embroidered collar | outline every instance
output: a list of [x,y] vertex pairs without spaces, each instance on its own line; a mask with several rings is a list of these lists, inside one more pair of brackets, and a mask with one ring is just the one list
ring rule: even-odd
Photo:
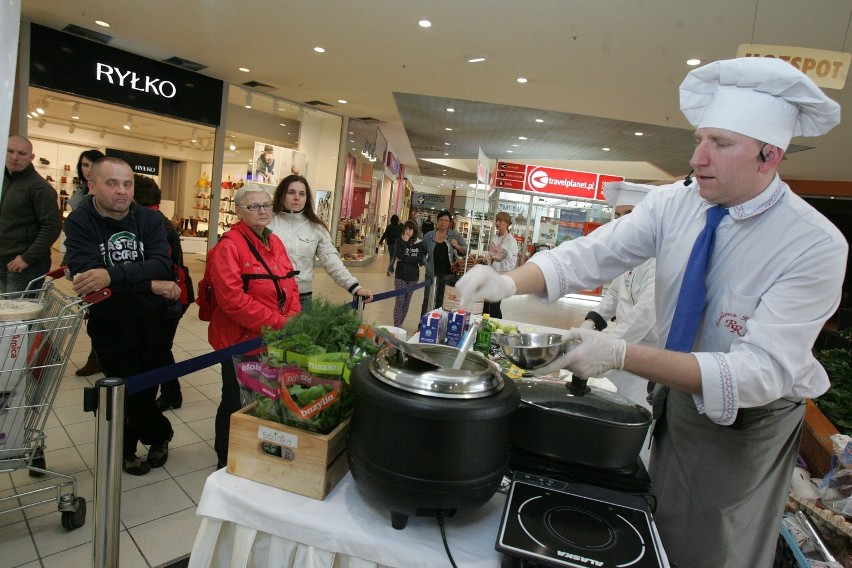
[[777,173],[765,190],[752,199],[748,201],[730,208],[729,213],[733,219],[738,220],[746,219],[757,215],[767,210],[780,200],[787,190],[787,185],[782,182],[779,175]]

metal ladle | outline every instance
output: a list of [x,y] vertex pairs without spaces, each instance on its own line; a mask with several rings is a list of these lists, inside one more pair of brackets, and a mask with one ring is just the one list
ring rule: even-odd
[[470,326],[464,341],[460,349],[452,366],[452,369],[460,369],[465,359],[468,352],[473,344],[480,325],[480,321],[474,321]]

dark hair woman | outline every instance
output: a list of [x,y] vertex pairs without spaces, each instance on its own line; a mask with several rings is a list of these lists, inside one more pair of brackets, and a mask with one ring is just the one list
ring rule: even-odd
[[294,268],[300,272],[296,277],[303,308],[309,302],[312,294],[314,259],[318,258],[326,271],[336,283],[354,295],[363,296],[368,302],[372,300],[373,293],[361,287],[358,281],[344,265],[328,230],[313,209],[313,197],[307,180],[301,175],[289,175],[283,179],[277,187],[273,199],[273,209],[274,215],[269,227],[283,242]]
[[[418,282],[420,274],[419,267],[425,263],[426,253],[425,245],[418,237],[419,232],[416,222],[409,220],[402,225],[403,230],[395,245],[394,255],[396,259],[394,286],[397,290]],[[394,327],[401,327],[407,315],[413,292],[409,292],[396,296],[393,314]]]
[[99,159],[105,157],[103,153],[95,149],[82,151],[77,161],[78,185],[68,202],[72,209],[77,209],[84,198],[89,193],[88,182],[90,179],[89,171],[92,164]]
[[[452,217],[449,211],[443,210],[437,215],[437,224],[435,229],[425,234],[423,238],[427,253],[426,272],[426,279],[431,280],[433,276],[437,277],[435,299],[435,307],[442,307],[443,299],[447,276],[452,276],[451,266],[458,257],[467,253],[467,243],[461,234],[451,227],[452,223]],[[424,289],[424,297],[420,315],[424,314],[430,309],[429,302],[429,287]]]
[[[106,157],[103,153],[95,149],[82,151],[77,161],[78,185],[73,194],[68,200],[68,205],[73,209],[77,209],[84,199],[89,193],[88,183],[90,179],[90,169],[93,163],[99,159]],[[100,372],[101,370],[95,351],[91,349],[86,363],[74,373],[78,376],[89,376]]]
[[395,214],[391,216],[390,222],[386,228],[379,242],[380,247],[385,242],[387,242],[389,257],[389,262],[387,270],[387,275],[394,274],[395,255],[396,241],[401,238],[403,231],[403,224],[400,223],[398,215]]

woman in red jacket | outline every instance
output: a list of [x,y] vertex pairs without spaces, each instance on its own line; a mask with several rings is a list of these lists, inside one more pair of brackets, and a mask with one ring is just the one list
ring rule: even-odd
[[[298,288],[294,278],[293,267],[282,242],[267,227],[272,217],[272,198],[263,187],[255,184],[248,184],[237,191],[234,197],[239,222],[231,227],[208,256],[208,271],[216,303],[208,329],[208,339],[212,347],[217,350],[260,336],[262,327],[281,328],[288,318],[301,312]],[[215,420],[215,448],[218,459],[218,468],[224,467],[227,462],[230,415],[241,407],[239,389],[233,361],[222,362],[222,396]]]

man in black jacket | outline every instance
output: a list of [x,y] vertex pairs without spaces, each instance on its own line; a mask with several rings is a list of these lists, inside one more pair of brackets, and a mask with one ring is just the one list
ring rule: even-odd
[[24,290],[30,281],[49,272],[51,263],[51,247],[60,235],[62,222],[58,206],[58,196],[53,187],[38,174],[32,165],[34,156],[32,144],[26,137],[14,135],[9,137],[0,204],[0,293],[9,293]]
[[[128,164],[117,158],[105,157],[92,164],[89,186],[92,196],[71,213],[66,221],[66,260],[72,275],[74,292],[83,295],[108,287],[113,291],[110,298],[91,307],[87,329],[105,376],[126,378],[173,363],[171,351],[172,336],[169,324],[170,309],[180,295],[180,290],[172,275],[172,264],[162,218],[158,212],[134,203],[134,176]],[[173,435],[172,425],[155,403],[157,388],[151,387],[126,397],[123,471],[133,475],[144,475],[152,468],[164,465],[168,457],[168,444]],[[136,456],[138,441],[150,446],[146,461]]]

